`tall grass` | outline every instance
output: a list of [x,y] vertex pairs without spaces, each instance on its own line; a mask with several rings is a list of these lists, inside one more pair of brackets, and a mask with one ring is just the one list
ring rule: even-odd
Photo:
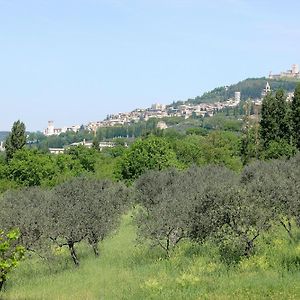
[[248,259],[242,259],[238,264],[229,266],[221,262],[217,248],[208,243],[204,245],[196,245],[189,242],[183,242],[175,249],[170,258],[166,258],[163,252],[157,248],[152,248],[147,245],[137,245],[135,229],[130,216],[126,214],[118,232],[105,240],[100,247],[100,258],[95,258],[87,245],[81,245],[78,250],[81,263],[80,268],[75,268],[67,257],[67,253],[58,253],[52,262],[45,263],[35,258],[26,260],[11,274],[5,290],[1,295],[3,299],[114,299],[283,299],[300,299],[300,244],[290,242],[280,227],[274,227],[273,231],[261,237],[258,242],[256,254]]

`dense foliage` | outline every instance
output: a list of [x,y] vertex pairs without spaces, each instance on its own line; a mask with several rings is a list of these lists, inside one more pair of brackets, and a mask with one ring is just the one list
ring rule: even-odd
[[24,248],[18,244],[18,240],[19,236],[19,232],[17,229],[13,229],[7,232],[0,230],[0,291],[1,291],[5,282],[6,282],[8,273],[17,265],[24,255]]
[[220,253],[224,260],[230,263],[238,261],[244,256],[250,257],[255,251],[255,242],[260,235],[267,231],[276,222],[284,227],[288,235],[293,241],[298,243],[297,239],[293,234],[292,224],[300,226],[300,205],[299,196],[300,180],[299,155],[289,161],[281,161],[261,162],[250,165],[239,175],[225,168],[217,167],[192,168],[182,172],[171,170],[161,172],[155,171],[150,171],[139,178],[136,183],[137,194],[136,199],[140,206],[136,219],[140,236],[152,240],[155,244],[159,245],[168,253],[182,238],[190,238],[202,243],[208,240],[214,241],[219,248]]
[[11,228],[19,228],[20,232],[20,243],[29,251],[42,255],[51,253],[51,244],[60,247],[67,246],[74,262],[77,266],[80,263],[75,250],[75,244],[85,240],[91,245],[95,254],[98,255],[98,243],[104,239],[111,231],[115,229],[119,221],[121,215],[128,206],[130,193],[128,189],[121,184],[105,180],[100,180],[83,177],[80,177],[66,182],[50,190],[46,190],[36,187],[27,188],[19,190],[9,191],[2,195],[0,202],[0,221],[1,227],[8,231]]

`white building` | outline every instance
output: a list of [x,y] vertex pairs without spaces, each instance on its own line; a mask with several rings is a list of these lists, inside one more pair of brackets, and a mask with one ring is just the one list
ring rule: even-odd
[[237,91],[235,93],[235,102],[240,102],[241,97],[241,93]]
[[5,151],[5,142],[4,141],[0,141],[0,151]]
[[65,150],[64,148],[49,148],[49,152],[52,154],[63,154]]
[[153,104],[151,106],[152,111],[153,110],[159,110],[164,111],[166,109],[166,105],[161,104],[157,103]]
[[44,135],[49,136],[54,135],[58,135],[62,133],[64,133],[68,131],[72,131],[75,132],[79,131],[80,127],[80,125],[74,125],[66,127],[60,128],[55,128],[54,126],[54,122],[52,121],[48,121],[48,127],[43,131]]

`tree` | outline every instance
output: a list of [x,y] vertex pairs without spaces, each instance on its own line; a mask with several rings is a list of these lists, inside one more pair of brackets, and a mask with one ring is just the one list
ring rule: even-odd
[[26,142],[25,124],[19,120],[15,122],[14,123],[11,132],[7,138],[5,142],[6,157],[7,161],[11,160],[13,157],[16,151],[21,149],[25,146]]
[[281,139],[277,140],[274,140],[269,142],[267,149],[265,149],[262,153],[262,157],[266,159],[277,159],[281,157],[285,157],[289,158],[295,155],[297,148],[286,140],[287,139]]
[[250,256],[254,251],[256,240],[263,230],[268,229],[270,219],[260,198],[256,199],[244,184],[240,184],[240,177],[234,172],[224,167],[209,166],[200,168],[193,167],[185,171],[170,170],[160,171],[150,171],[141,176],[136,182],[136,195],[139,209],[136,218],[139,236],[151,241],[154,245],[158,245],[168,253],[177,245],[179,241],[185,238],[190,238],[200,243],[210,240],[215,242],[218,246],[222,257],[226,262],[236,262],[243,256]]
[[94,149],[97,151],[100,151],[100,144],[98,138],[99,137],[94,137],[92,147]]
[[163,138],[154,136],[150,136],[143,140],[139,139],[127,150],[124,155],[120,160],[117,172],[117,176],[121,179],[129,181],[129,182],[137,178],[147,170],[162,170],[169,167],[174,167],[179,166],[176,156],[175,152],[171,149],[170,144]]
[[206,137],[194,135],[195,134],[191,135],[187,135],[185,138],[178,139],[171,141],[172,143],[173,148],[177,156],[177,158],[180,162],[186,166],[197,165],[203,165],[205,162],[204,154],[201,146],[206,142]]
[[286,231],[289,237],[294,241],[294,237],[292,231],[292,224],[294,219],[300,225],[300,202],[299,198],[300,178],[300,171],[299,164],[300,156],[298,155],[288,161],[282,160],[275,160],[267,162],[260,161],[252,164],[246,167],[242,174],[241,179],[245,185],[253,199],[256,203],[260,203],[261,209],[264,213],[265,217],[272,221],[278,222]]
[[290,140],[290,122],[288,118],[288,106],[285,95],[283,90],[278,90],[274,96],[272,93],[268,93],[263,100],[262,106],[260,126],[260,131],[261,137],[266,148],[271,141],[277,140],[284,139],[289,142]]
[[150,240],[153,245],[158,245],[169,255],[170,251],[179,243],[179,241],[186,237],[187,230],[188,206],[189,202],[185,200],[184,192],[188,186],[184,187],[182,183],[183,175],[175,169],[161,171],[149,171],[140,177],[136,183],[136,199],[139,204],[137,213],[135,218],[138,228],[138,234],[140,238]]
[[241,140],[240,148],[240,152],[241,158],[243,165],[247,165],[253,158],[257,159],[260,157],[261,153],[261,146],[259,136],[259,125],[257,124],[253,124],[252,127],[248,126],[244,129],[244,133]]
[[40,152],[35,149],[31,150],[32,149],[23,148],[25,149],[18,150],[10,161],[7,168],[7,178],[8,178],[23,186],[36,186],[44,184],[45,185],[51,185],[51,181],[58,175],[58,168],[55,162],[55,158],[48,154],[44,154]]
[[19,240],[26,250],[38,253],[40,255],[45,249],[47,239],[49,239],[48,235],[48,231],[51,221],[47,212],[47,208],[51,199],[50,191],[44,190],[38,187],[32,187],[23,189],[7,191],[2,197],[0,203],[0,227],[7,231],[13,228],[19,228]]
[[18,241],[20,233],[16,228],[5,233],[4,231],[0,230],[0,291],[2,290],[3,286],[7,279],[7,274],[14,268],[15,268],[24,255],[25,251],[23,246],[19,245]]
[[80,181],[80,184],[86,195],[85,218],[87,222],[86,224],[87,240],[97,257],[99,255],[98,244],[110,233],[118,227],[121,215],[122,215],[128,207],[130,196],[130,190],[120,183],[116,183],[106,180],[85,179]]
[[[247,191],[239,185],[239,176],[226,168],[210,166],[187,171],[194,182],[186,195],[186,201],[192,202],[188,221],[188,236],[197,242],[202,243],[208,240],[214,241],[218,247],[223,260],[230,263],[238,261],[243,256],[252,254],[254,245],[254,240],[259,236],[259,228],[260,214],[257,213],[258,209],[254,202],[248,202]],[[197,186],[197,182],[202,184]]]
[[294,95],[291,106],[292,130],[293,132],[293,137],[294,143],[299,151],[300,149],[300,104],[300,85],[299,83],[296,87],[294,94]]
[[129,196],[129,192],[123,185],[105,180],[104,181],[83,177],[78,177],[70,180],[54,188],[53,193],[52,200],[48,209],[48,213],[52,221],[50,231],[50,237],[59,247],[68,246],[74,265],[79,266],[79,260],[76,252],[75,245],[86,239],[93,248],[96,255],[98,255],[98,243],[113,230],[118,222],[120,216],[127,204]]
[[214,164],[218,165],[225,166],[233,170],[239,171],[242,167],[242,163],[240,155],[240,137],[236,134],[232,132],[214,131],[208,135],[200,146],[202,154],[205,164]]
[[261,116],[260,127],[260,131],[261,137],[264,142],[264,145],[268,145],[267,144],[270,140],[274,140],[276,135],[276,120],[274,115],[275,113],[275,106],[273,94],[269,93],[264,97],[262,104]]
[[90,149],[82,145],[81,145],[74,147],[70,147],[66,152],[66,154],[68,154],[74,159],[79,160],[80,164],[81,164],[83,169],[89,172],[94,172],[95,170],[95,165],[97,157],[99,153],[93,148]]

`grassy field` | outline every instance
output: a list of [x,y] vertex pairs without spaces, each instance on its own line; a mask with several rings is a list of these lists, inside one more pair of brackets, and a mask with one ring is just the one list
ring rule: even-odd
[[65,259],[66,252],[59,254],[51,265],[36,259],[30,259],[23,261],[10,277],[5,290],[0,296],[1,299],[104,299],[228,299],[300,299],[300,246],[291,244],[282,233],[261,238],[258,253],[250,259],[242,260],[238,265],[229,267],[220,261],[217,251],[208,246],[193,246],[189,243],[183,243],[174,251],[168,260],[160,250],[146,246],[137,246],[135,229],[129,214],[124,219],[118,232],[103,242],[100,248],[101,254],[98,259],[93,256],[91,249],[83,245],[78,249],[81,260],[81,264],[79,268],[74,267],[69,259]]

